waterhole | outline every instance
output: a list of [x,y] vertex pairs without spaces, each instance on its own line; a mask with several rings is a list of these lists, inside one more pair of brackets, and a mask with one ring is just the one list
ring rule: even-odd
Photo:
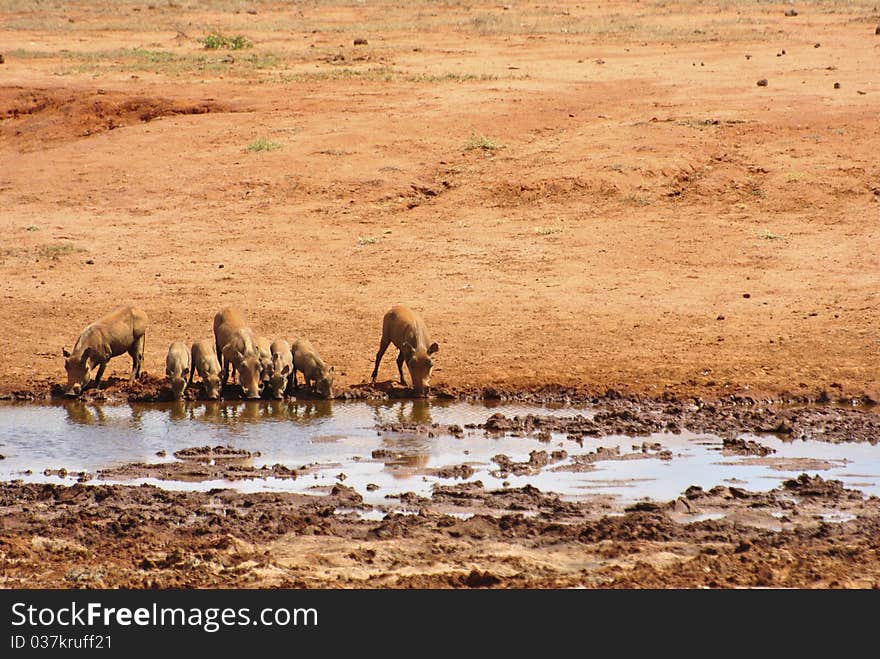
[[[489,433],[478,427],[493,414],[592,417],[590,408],[398,400],[375,402],[312,401],[308,402],[233,402],[96,406],[74,401],[46,405],[5,403],[0,406],[0,480],[33,482],[148,483],[170,489],[207,490],[224,486],[244,491],[284,491],[323,494],[338,483],[355,489],[367,503],[388,505],[389,499],[408,492],[430,498],[434,486],[480,480],[487,489],[528,485],[572,499],[606,494],[624,503],[646,500],[669,501],[691,486],[735,485],[751,491],[766,491],[803,472],[841,480],[845,486],[880,497],[880,446],[867,442],[830,443],[812,440],[784,441],[777,436],[745,434],[741,437],[774,451],[765,456],[728,454],[719,436],[687,432],[626,436],[583,437],[577,442],[553,431],[539,436],[501,432]],[[237,462],[258,472],[240,471],[235,478],[179,478],[174,473],[127,475],[118,468],[133,463],[160,465],[179,462],[175,452],[200,446],[232,447],[251,456]]]

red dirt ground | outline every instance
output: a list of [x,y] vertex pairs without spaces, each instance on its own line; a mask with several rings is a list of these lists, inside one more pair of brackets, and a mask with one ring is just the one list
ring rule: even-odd
[[[26,2],[0,1],[0,158],[0,393],[47,391],[64,377],[61,355],[85,325],[123,301],[139,305],[149,314],[145,369],[161,376],[169,342],[209,337],[213,314],[226,303],[242,306],[257,332],[272,337],[308,336],[348,387],[368,379],[385,309],[398,301],[420,309],[440,346],[433,383],[466,390],[489,386],[525,392],[548,384],[655,396],[794,395],[880,396],[880,162],[880,40],[876,2],[800,2],[798,17],[785,17],[786,4],[721,2],[485,3],[212,2],[209,10],[168,2]],[[636,531],[618,536],[616,529],[561,531],[550,522],[454,522],[458,535],[436,529],[451,522],[434,516],[370,525],[309,512],[309,523],[280,521],[270,537],[230,528],[256,544],[210,545],[214,536],[168,537],[164,518],[133,542],[126,530],[157,508],[172,515],[164,494],[113,490],[123,504],[100,507],[87,487],[76,521],[55,522],[54,491],[7,486],[2,554],[18,566],[5,583],[36,585],[108,584],[119,559],[148,573],[118,572],[120,585],[604,585],[721,585],[869,586],[878,582],[875,512],[841,531],[798,530],[772,537],[748,531],[747,552],[731,530],[668,531],[664,512],[631,513],[619,524]],[[250,48],[207,50],[200,41],[212,31],[249,38]],[[595,572],[580,572],[585,541],[592,551],[629,556]],[[329,551],[327,569],[284,567]],[[534,534],[561,533],[560,552],[550,554]],[[112,361],[107,376],[126,377],[130,364],[125,357]],[[396,375],[391,354],[379,373],[384,381]],[[364,559],[360,538],[381,540]],[[69,570],[94,555],[82,579]],[[271,540],[273,568],[259,556]],[[108,536],[97,519],[120,525]],[[439,550],[450,552],[449,564],[434,562]],[[294,504],[278,500],[270,517]],[[196,495],[182,506],[206,504]]]

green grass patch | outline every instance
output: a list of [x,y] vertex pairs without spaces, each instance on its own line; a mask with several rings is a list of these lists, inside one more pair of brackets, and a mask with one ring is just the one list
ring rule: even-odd
[[489,137],[483,134],[472,133],[468,138],[464,145],[464,150],[474,150],[493,151],[501,148],[501,144]]
[[247,151],[252,152],[265,152],[272,151],[282,148],[281,144],[265,137],[260,137],[253,140],[246,148]]
[[232,36],[228,36],[217,32],[213,32],[200,40],[205,49],[219,49],[221,48],[233,50],[239,50],[252,47],[252,42],[243,35],[240,34]]

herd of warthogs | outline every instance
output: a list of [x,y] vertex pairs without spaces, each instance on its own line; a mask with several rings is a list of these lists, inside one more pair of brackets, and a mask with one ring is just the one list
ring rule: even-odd
[[[173,397],[179,401],[197,373],[201,379],[205,397],[212,400],[219,399],[232,371],[234,381],[236,375],[245,398],[255,399],[267,394],[276,400],[292,394],[299,388],[297,372],[302,373],[306,387],[321,398],[332,398],[335,369],[327,366],[311,343],[302,337],[291,342],[283,339],[272,341],[253,332],[239,309],[226,306],[213,317],[214,340],[206,339],[197,340],[189,346],[179,340],[170,344],[166,357],[166,374]],[[127,353],[132,357],[131,383],[141,375],[148,318],[142,310],[132,306],[121,306],[84,328],[71,351],[63,350],[68,381],[63,393],[70,398],[80,396],[89,386],[97,388],[110,358]],[[380,344],[371,378],[375,382],[382,357],[391,342],[399,349],[397,363],[401,386],[407,386],[402,365],[407,364],[415,396],[427,396],[433,362],[431,355],[438,351],[438,344],[431,342],[424,321],[418,313],[403,305],[395,305],[384,315]],[[91,374],[96,367],[97,373],[93,380]]]

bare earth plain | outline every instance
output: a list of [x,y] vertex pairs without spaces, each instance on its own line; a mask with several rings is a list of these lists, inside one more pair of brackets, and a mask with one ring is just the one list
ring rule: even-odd
[[[366,388],[386,308],[400,302],[420,310],[440,347],[432,383],[451,396],[622,397],[637,401],[877,401],[880,396],[880,33],[876,1],[803,2],[796,5],[726,1],[557,3],[407,2],[34,2],[0,0],[0,355],[0,394],[7,398],[45,398],[64,375],[61,354],[84,326],[119,303],[135,303],[148,313],[145,383],[158,382],[169,342],[210,337],[213,314],[226,303],[241,306],[260,335],[309,338],[336,369],[339,390],[385,396],[395,375],[392,353],[385,357],[377,390]],[[357,503],[358,494],[342,486],[326,496],[179,493],[111,485],[0,484],[0,586],[591,587],[876,587],[880,582],[880,502],[807,475],[767,494],[724,488],[612,515],[544,493],[455,489],[419,503],[420,514],[369,521],[333,511]],[[751,509],[779,510],[794,493],[809,504],[780,528]],[[109,393],[125,397],[129,359],[111,361]],[[855,519],[830,526],[809,513],[811,506],[847,509]],[[729,511],[725,519],[679,524],[681,509]],[[469,500],[476,515],[466,521],[443,513],[449,498]],[[211,33],[247,38],[242,47],[205,48]],[[877,442],[875,422],[868,431],[848,440]]]

